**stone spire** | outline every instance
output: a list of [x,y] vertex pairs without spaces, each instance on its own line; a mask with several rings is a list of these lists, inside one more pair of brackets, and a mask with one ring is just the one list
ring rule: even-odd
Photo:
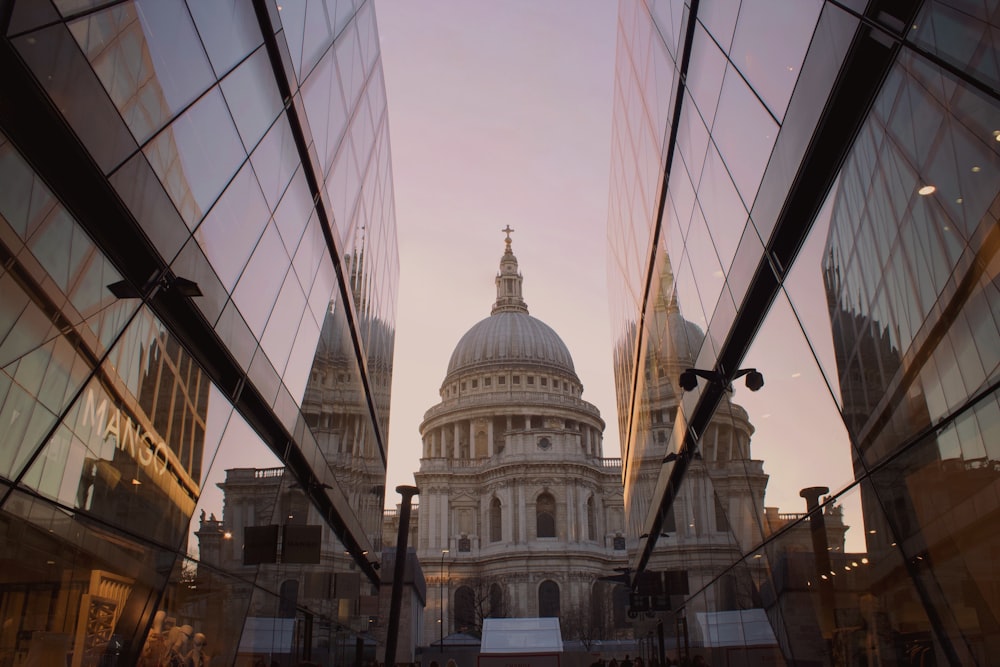
[[496,278],[497,298],[491,310],[491,315],[501,312],[519,312],[528,313],[528,308],[522,297],[522,284],[523,278],[518,269],[518,262],[512,251],[510,233],[514,231],[508,224],[502,231],[506,234],[504,254],[500,262],[500,270]]

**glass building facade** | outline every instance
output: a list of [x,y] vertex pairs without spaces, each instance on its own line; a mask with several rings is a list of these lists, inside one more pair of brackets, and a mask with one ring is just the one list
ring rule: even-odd
[[160,665],[175,656],[211,656],[211,664],[339,664],[375,654],[370,625],[377,616],[378,556],[384,495],[398,263],[386,102],[374,8],[371,0],[4,0],[0,10],[0,665]]
[[815,665],[987,665],[1000,656],[1000,538],[996,529],[1000,516],[1000,224],[1000,5],[994,0],[741,0],[621,2],[615,88],[609,226],[612,321],[627,523],[640,548],[630,554],[632,611],[654,657],[704,656],[710,664]]

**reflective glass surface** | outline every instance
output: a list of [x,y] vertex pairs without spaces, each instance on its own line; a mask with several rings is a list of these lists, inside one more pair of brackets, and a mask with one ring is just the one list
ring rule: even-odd
[[[832,3],[801,3],[792,8],[757,1],[700,3],[683,103],[662,219],[616,219],[614,203],[627,196],[634,153],[613,152],[609,238],[659,227],[662,241],[655,255],[612,243],[613,310],[622,327],[615,358],[622,428],[628,525],[640,545],[629,561],[639,568],[631,604],[637,635],[664,633],[665,657],[719,664],[989,664],[994,653],[997,599],[993,560],[998,470],[996,381],[1000,370],[997,267],[998,130],[1000,102],[994,93],[996,13],[973,3],[926,2],[906,32],[925,52],[903,47],[866,103],[858,88],[837,89],[836,77],[848,75],[856,19]],[[832,169],[811,159],[807,147],[831,130],[823,113],[858,105],[858,126]],[[621,10],[620,21],[649,21],[664,37],[674,31],[673,17],[655,4],[647,11]],[[625,102],[615,110],[615,128],[633,112]],[[652,298],[644,307],[627,296],[647,288]],[[783,217],[790,206],[809,213],[806,219]],[[660,93],[645,86],[640,107]],[[619,35],[642,44],[642,30]],[[939,68],[926,52],[949,64]]]
[[[262,23],[249,2],[62,2],[46,13],[17,2],[6,63],[39,85],[18,88],[24,100],[45,111],[27,128],[7,106],[0,109],[0,514],[0,615],[0,664],[159,664],[208,656],[212,665],[311,660],[327,665],[374,659],[374,643],[357,643],[378,611],[375,568],[380,552],[398,265],[386,105],[373,6],[370,2],[284,2]],[[289,114],[277,94],[286,75],[289,89],[310,91]],[[74,143],[54,155],[56,141],[38,142],[34,132],[68,137]],[[287,71],[268,57],[265,41],[295,67]]]

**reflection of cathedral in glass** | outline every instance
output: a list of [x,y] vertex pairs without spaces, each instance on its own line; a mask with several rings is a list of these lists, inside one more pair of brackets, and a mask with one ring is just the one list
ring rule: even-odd
[[[1000,362],[997,274],[998,77],[995,62],[996,11],[958,2],[864,3],[850,8],[835,2],[768,3],[620,5],[609,224],[614,349],[629,535],[652,534],[629,556],[638,587],[681,589],[669,610],[652,610],[646,629],[666,635],[656,657],[703,658],[710,664],[881,665],[993,664],[1000,648],[996,561],[997,425],[1000,421],[996,380]],[[688,586],[655,575],[683,531],[713,526],[734,529],[688,566]],[[687,335],[685,364],[699,375],[683,394],[671,386],[684,366],[659,369],[666,351]],[[704,493],[707,480],[719,501],[717,516],[683,509]],[[730,383],[750,368],[762,372],[767,382],[756,395]],[[805,503],[795,513],[764,506],[764,481],[769,499]],[[697,327],[686,329],[663,319],[673,304]],[[719,440],[736,443],[729,463],[719,461]],[[741,445],[754,435],[754,456],[767,462],[767,474]],[[695,565],[710,577],[690,577]]]

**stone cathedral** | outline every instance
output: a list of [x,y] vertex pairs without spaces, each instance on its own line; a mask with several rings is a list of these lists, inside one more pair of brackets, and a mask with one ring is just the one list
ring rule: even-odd
[[428,410],[420,427],[423,455],[415,480],[420,490],[419,507],[411,524],[410,544],[415,546],[428,583],[423,645],[431,645],[454,633],[476,633],[485,617],[563,616],[587,610],[600,578],[626,562],[620,459],[603,458],[602,439],[605,424],[597,408],[582,398],[583,388],[566,345],[553,329],[530,314],[522,293],[523,278],[511,246],[509,226],[490,315],[467,330],[456,345],[440,388],[441,402]]

